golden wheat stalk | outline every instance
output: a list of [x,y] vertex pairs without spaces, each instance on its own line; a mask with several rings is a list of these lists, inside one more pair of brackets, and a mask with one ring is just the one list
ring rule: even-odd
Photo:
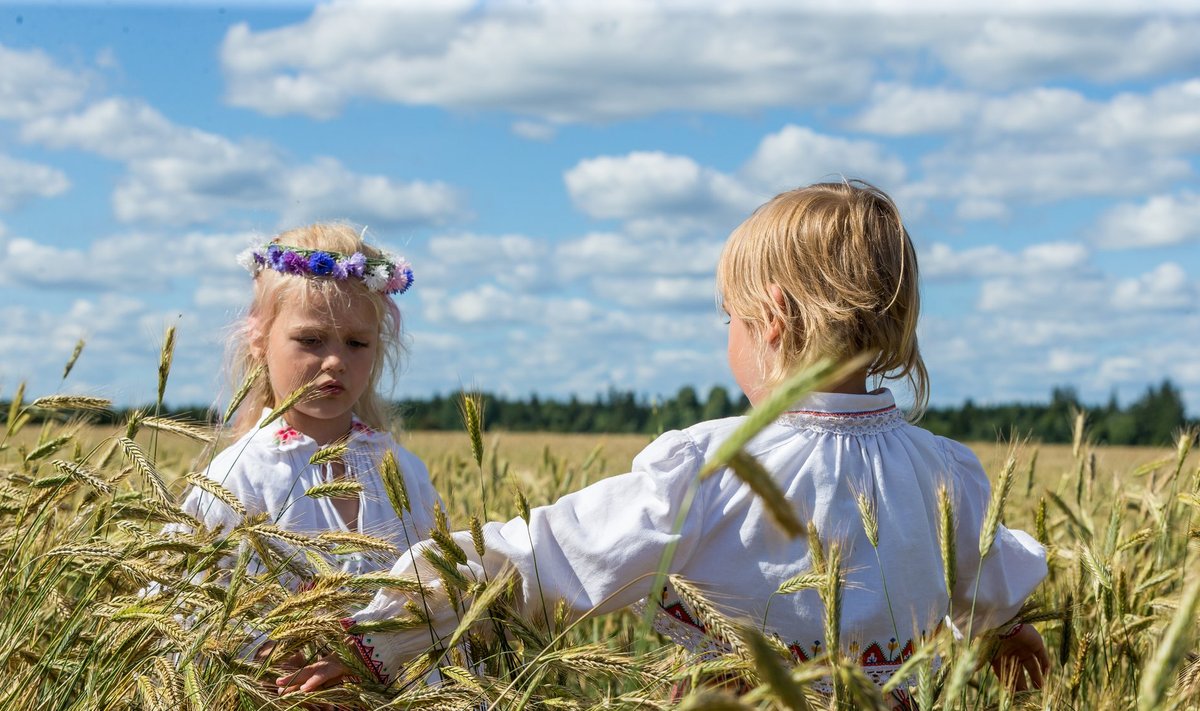
[[380,473],[385,492],[394,511],[397,515],[403,517],[405,513],[411,513],[411,504],[409,499],[403,474],[392,451],[388,449],[381,460]]
[[804,535],[806,529],[782,490],[758,460],[746,452],[739,450],[729,458],[727,465],[761,500],[773,522],[793,538]]
[[51,462],[52,467],[73,479],[85,483],[98,491],[107,494],[112,493],[113,489],[112,485],[86,468],[82,464],[56,459]]
[[65,364],[61,379],[65,381],[83,351],[85,344],[85,340],[81,337],[75,345],[72,353]]
[[979,553],[980,559],[985,558],[991,550],[1001,521],[1003,519],[1005,506],[1011,489],[1016,462],[1015,453],[1010,453],[992,492],[982,525],[979,543]]
[[10,403],[6,421],[6,438],[15,434],[20,428],[19,420],[21,419],[24,394],[26,385],[23,380],[18,386]]
[[158,377],[157,402],[160,407],[163,401],[165,390],[173,359],[176,329],[174,325],[168,327],[165,333],[158,366]]
[[947,595],[952,598],[957,581],[956,524],[953,504],[949,488],[944,484],[938,487],[937,496],[939,519],[938,534]]
[[222,416],[221,423],[227,423],[243,402],[265,371],[265,364],[260,364],[251,370],[244,379],[232,396],[231,400]]
[[318,450],[310,457],[309,465],[319,465],[342,460],[348,450],[349,446],[348,442],[343,441],[336,442]]
[[679,575],[673,574],[667,577],[671,586],[679,597],[699,620],[704,623],[706,629],[720,642],[724,642],[740,657],[747,659],[753,658],[749,648],[741,637],[739,628],[715,608],[697,587]]
[[27,464],[55,453],[64,445],[74,437],[70,434],[66,434],[47,441],[41,444],[24,456],[24,462]]
[[468,393],[464,391],[460,396],[460,408],[471,445],[472,457],[478,466],[482,467],[483,452],[482,429],[483,399],[481,394],[477,392]]
[[188,473],[185,478],[188,483],[206,492],[223,503],[240,516],[245,516],[246,510],[240,499],[218,482],[200,473]]
[[270,425],[299,403],[309,400],[318,392],[318,376],[297,388],[286,397],[262,419],[258,426],[260,430]]
[[397,547],[387,540],[371,535],[353,532],[333,531],[322,532],[316,537],[319,542],[333,546],[332,553],[337,554],[342,554],[361,551],[375,551],[389,553],[398,553]]
[[493,613],[492,607],[509,589],[508,583],[515,577],[515,570],[509,567],[505,567],[489,582],[483,585],[482,590],[476,589],[475,597],[466,611],[461,617],[457,626],[445,646],[449,648],[455,647],[465,634],[470,632],[474,626],[488,615]]
[[752,628],[744,628],[742,632],[750,650],[758,672],[777,700],[784,708],[796,711],[807,711],[811,708],[803,692],[803,688],[794,682],[776,650],[768,644],[762,635]]
[[357,496],[364,490],[360,482],[353,480],[336,480],[315,485],[305,490],[304,495],[310,498],[343,498]]
[[152,492],[160,501],[170,504],[174,502],[165,482],[148,457],[134,441],[128,437],[120,437],[118,441],[125,455],[149,486]]
[[1159,708],[1171,685],[1172,679],[1189,649],[1195,633],[1195,622],[1200,602],[1200,578],[1192,576],[1182,594],[1175,613],[1156,650],[1143,669],[1138,694],[1138,710],[1143,711]]
[[112,404],[110,400],[97,397],[74,395],[54,395],[38,398],[31,402],[28,407],[32,409],[57,410],[79,410],[105,412],[109,410]]
[[209,443],[213,441],[214,437],[212,433],[194,423],[164,417],[148,416],[140,419],[140,424],[153,429],[173,433],[203,443]]

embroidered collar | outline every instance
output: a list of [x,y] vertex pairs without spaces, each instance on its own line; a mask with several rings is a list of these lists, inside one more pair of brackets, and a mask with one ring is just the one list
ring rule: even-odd
[[903,415],[897,406],[891,392],[884,387],[871,393],[863,394],[850,394],[818,392],[809,394],[796,403],[780,418],[780,422],[796,427],[834,433],[855,435],[880,433],[902,426],[905,422]]
[[[255,437],[263,437],[280,451],[290,451],[303,448],[319,448],[318,443],[312,438],[289,425],[284,417],[280,418],[255,433]],[[374,429],[361,421],[356,416],[352,416],[352,423],[347,441],[350,446],[375,443],[387,437],[386,433]],[[260,425],[271,410],[265,408],[259,420]]]

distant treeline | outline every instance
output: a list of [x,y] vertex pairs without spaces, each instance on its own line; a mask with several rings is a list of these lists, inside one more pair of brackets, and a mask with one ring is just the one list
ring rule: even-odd
[[[991,441],[1019,436],[1050,443],[1071,442],[1075,411],[1086,413],[1090,437],[1096,442],[1117,445],[1172,445],[1181,428],[1200,426],[1200,421],[1188,421],[1181,392],[1167,379],[1122,409],[1114,396],[1103,406],[1084,405],[1071,387],[1053,388],[1049,403],[978,405],[968,399],[962,406],[930,408],[919,424],[937,434],[965,441]],[[596,433],[655,433],[742,413],[749,407],[744,395],[735,397],[723,386],[712,387],[702,400],[694,387],[684,386],[671,398],[651,400],[631,392],[612,390],[591,400],[541,398],[535,394],[525,398],[512,398],[482,393],[485,430]],[[406,430],[457,430],[463,428],[459,393],[398,401],[394,404]],[[175,408],[169,414],[206,422],[214,417],[207,408]],[[103,421],[123,421],[129,409],[98,417]],[[0,403],[1,411],[7,411],[8,403]]]
[[[1097,442],[1124,445],[1172,445],[1180,429],[1198,423],[1188,422],[1181,392],[1167,379],[1122,409],[1113,396],[1105,406],[1083,405],[1073,388],[1053,388],[1049,403],[978,405],[969,400],[959,407],[930,408],[919,424],[935,433],[964,441],[992,441],[1013,436],[1030,437],[1043,442],[1063,443],[1072,441],[1075,411],[1086,413],[1090,436]],[[715,386],[702,401],[694,388],[685,385],[673,398],[657,401],[641,400],[632,393],[612,391],[591,401],[542,399],[535,395],[525,399],[511,399],[485,394],[484,427],[505,430],[570,432],[636,432],[651,433],[684,427],[701,421],[741,414],[749,407],[744,396],[732,397],[725,387]],[[461,429],[462,423],[458,395],[434,397],[408,400],[398,403],[407,429]]]

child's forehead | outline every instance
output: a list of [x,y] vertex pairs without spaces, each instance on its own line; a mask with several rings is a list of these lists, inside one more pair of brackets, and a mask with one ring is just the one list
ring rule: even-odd
[[317,292],[305,294],[294,294],[291,298],[283,299],[279,305],[275,320],[276,325],[295,328],[300,327],[333,327],[343,330],[375,330],[379,327],[376,308],[369,297],[363,295],[342,293],[326,294]]

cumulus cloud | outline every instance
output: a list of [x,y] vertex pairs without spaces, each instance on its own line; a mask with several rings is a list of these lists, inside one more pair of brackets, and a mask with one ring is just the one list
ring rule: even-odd
[[1152,16],[1144,17],[1099,12],[1081,13],[1076,8],[1069,13],[1018,14],[975,18],[974,28],[957,27],[962,32],[956,36],[943,36],[933,50],[948,70],[974,85],[994,88],[1067,77],[1081,77],[1104,83],[1128,80],[1181,69],[1200,60],[1200,49],[1194,41],[1194,33],[1200,30],[1200,24],[1192,14],[1179,17]]
[[[552,123],[624,119],[677,109],[739,113],[773,107],[839,103],[864,97],[883,66],[902,67],[935,57],[946,72],[972,86],[1005,87],[1026,81],[1082,77],[1101,82],[1125,81],[1163,72],[1187,71],[1200,57],[1194,38],[1200,26],[1193,16],[1165,17],[1132,5],[1091,4],[1085,13],[1073,4],[1053,13],[1054,3],[1026,3],[1026,8],[942,3],[922,13],[920,5],[856,4],[851,11],[839,11],[824,3],[736,3],[702,8],[670,2],[621,2],[595,6],[553,1],[527,6],[421,1],[396,5],[346,0],[318,6],[309,18],[297,24],[256,32],[243,22],[229,29],[220,52],[231,103],[270,114],[299,113],[329,119],[353,98],[471,110],[496,109],[536,117]],[[929,125],[946,121],[929,112],[917,117],[912,106],[900,122]],[[954,112],[955,96],[926,94],[927,98]]]
[[[0,259],[7,263],[46,265],[46,268],[0,271],[0,286],[20,286],[69,290],[98,290],[132,291],[163,290],[177,280],[199,276],[232,275],[241,270],[232,257],[255,241],[253,233],[188,233],[177,237],[148,232],[132,232],[100,238],[83,248],[63,247],[19,236],[12,236],[0,242]],[[145,259],[146,254],[155,254],[155,259]]]
[[262,211],[278,213],[281,224],[290,225],[333,216],[352,215],[356,220],[388,225],[439,224],[463,214],[462,198],[452,186],[438,181],[398,181],[385,176],[356,174],[331,157],[318,157],[308,164],[294,162],[275,146],[259,141],[234,142],[218,135],[173,123],[152,107],[138,100],[108,97],[75,114],[44,116],[26,123],[21,132],[23,139],[57,149],[76,148],[126,163],[128,171],[112,194],[114,212],[121,221],[172,224],[198,223],[230,211]]
[[601,218],[628,219],[648,214],[685,216],[697,213],[709,214],[723,209],[737,211],[744,209],[754,198],[736,179],[712,169],[703,167],[690,158],[663,153],[638,151],[622,156],[605,156],[583,160],[565,173],[564,178],[568,192],[577,206],[592,217]]
[[0,119],[24,121],[73,108],[83,100],[92,82],[87,73],[74,73],[60,66],[41,50],[19,50],[6,47],[0,43],[0,64],[4,69],[4,80],[0,82]]
[[1032,245],[1018,252],[1008,251],[997,245],[989,245],[959,250],[943,243],[935,243],[920,255],[919,260],[922,277],[932,280],[971,279],[985,277],[1036,277],[1053,273],[1078,272],[1087,265],[1090,256],[1086,245],[1069,242],[1055,242]]
[[0,210],[15,210],[33,199],[50,197],[64,193],[70,186],[70,181],[63,172],[50,166],[20,160],[0,153]]
[[741,169],[741,174],[747,179],[772,191],[784,190],[825,178],[857,177],[882,185],[898,185],[904,180],[907,172],[904,163],[873,141],[848,139],[820,134],[804,126],[788,125],[779,131],[764,137],[755,152]]
[[907,171],[904,162],[873,141],[848,139],[818,133],[809,128],[790,124],[763,137],[753,154],[732,174],[701,165],[689,157],[656,152],[637,151],[621,156],[602,156],[583,160],[564,174],[567,190],[576,206],[594,218],[627,220],[631,233],[653,234],[658,231],[672,237],[679,234],[667,221],[675,221],[692,230],[724,231],[777,192],[824,179],[860,178],[886,185],[901,184]]
[[1156,195],[1139,204],[1126,203],[1115,206],[1101,215],[1093,232],[1093,241],[1101,247],[1116,249],[1177,245],[1200,240],[1200,195],[1186,190],[1174,195]]

